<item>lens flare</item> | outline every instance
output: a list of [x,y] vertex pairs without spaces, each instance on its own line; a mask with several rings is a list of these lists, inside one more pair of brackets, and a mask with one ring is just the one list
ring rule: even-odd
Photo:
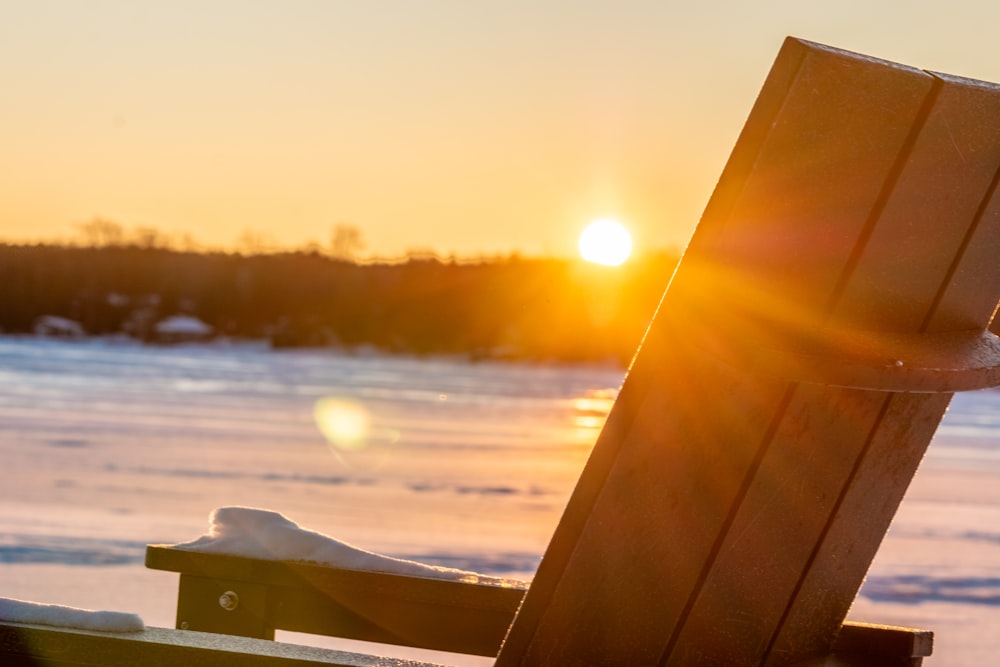
[[314,420],[325,439],[329,450],[342,466],[361,471],[373,471],[379,469],[389,461],[401,436],[398,430],[377,425],[385,416],[376,417],[369,408],[357,401],[334,396],[318,399],[314,405]]
[[371,418],[367,409],[356,402],[329,397],[318,399],[314,407],[314,418],[318,427],[331,446],[340,450],[355,451],[365,448],[368,444],[371,431]]

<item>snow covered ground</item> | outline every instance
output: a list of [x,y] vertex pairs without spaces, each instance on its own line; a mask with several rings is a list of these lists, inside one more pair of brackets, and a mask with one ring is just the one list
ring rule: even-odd
[[[308,527],[369,550],[438,565],[506,577],[531,578],[623,375],[616,369],[461,363],[298,351],[274,352],[257,345],[147,347],[121,341],[54,342],[0,337],[0,597],[138,613],[148,625],[172,626],[177,575],[145,570],[142,563],[145,544],[187,542],[206,532],[211,509],[231,505],[272,508]],[[850,615],[853,619],[924,627],[936,631],[936,654],[927,664],[954,666],[992,664],[1000,646],[1000,391],[957,395]],[[407,651],[399,654],[483,666],[490,660]],[[293,636],[293,640],[329,645],[330,640]]]

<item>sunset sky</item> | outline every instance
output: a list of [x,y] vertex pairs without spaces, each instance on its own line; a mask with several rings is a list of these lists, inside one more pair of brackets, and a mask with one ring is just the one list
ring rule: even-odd
[[360,230],[368,256],[393,257],[415,249],[467,256],[482,254],[573,255],[582,226],[596,218],[616,218],[630,226],[637,250],[683,245],[693,228],[783,38],[789,34],[929,69],[1000,82],[1000,2],[913,2],[768,0],[762,2],[642,0],[591,1],[495,0],[226,0],[151,2],[128,0],[43,0],[0,5],[0,240],[69,240],[81,223],[99,216],[129,227],[154,227],[175,238],[186,234],[205,247],[232,247],[248,234],[282,247],[329,244],[334,225],[349,224]]

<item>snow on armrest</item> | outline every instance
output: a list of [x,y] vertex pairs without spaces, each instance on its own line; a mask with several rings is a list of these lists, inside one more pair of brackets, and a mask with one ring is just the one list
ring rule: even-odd
[[396,558],[368,551],[321,533],[303,528],[283,515],[275,511],[244,507],[220,507],[211,512],[208,533],[193,541],[170,546],[178,549],[267,560],[311,563],[339,568],[472,583],[510,586],[515,581],[464,570],[430,565],[415,561]]
[[144,630],[144,623],[137,614],[113,611],[95,611],[53,604],[46,604],[7,598],[0,598],[0,621],[109,632],[138,632]]

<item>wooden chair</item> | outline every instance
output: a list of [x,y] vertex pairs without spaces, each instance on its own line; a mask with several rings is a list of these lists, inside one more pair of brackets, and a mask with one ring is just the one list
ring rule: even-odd
[[[916,70],[789,37],[782,48],[628,374],[622,389],[531,585],[523,591],[206,554],[149,546],[147,566],[180,572],[179,627],[269,637],[279,628],[494,655],[497,665],[918,665],[930,651],[931,633],[844,623],[844,618],[953,392],[1000,384],[1000,341],[987,331],[1000,294],[1000,195],[1000,86]],[[240,603],[230,612],[218,603],[224,592],[236,593]]]

